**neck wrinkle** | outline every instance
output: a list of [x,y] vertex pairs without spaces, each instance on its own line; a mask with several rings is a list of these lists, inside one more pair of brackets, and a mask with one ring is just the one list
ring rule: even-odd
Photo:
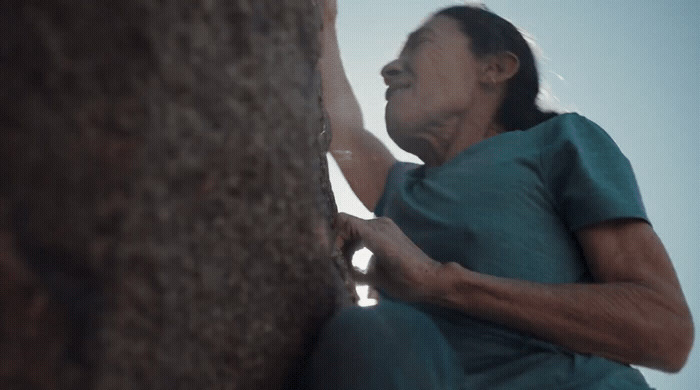
[[499,134],[503,132],[503,128],[494,121],[492,116],[490,116],[491,119],[482,124],[472,119],[471,121],[465,117],[460,118],[456,126],[455,135],[451,144],[445,154],[443,163],[450,160],[455,157],[463,151],[476,144],[486,139]]

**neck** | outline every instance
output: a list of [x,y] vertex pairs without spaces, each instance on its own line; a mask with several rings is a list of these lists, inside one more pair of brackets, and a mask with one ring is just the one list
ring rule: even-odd
[[433,134],[438,134],[447,135],[439,138],[441,142],[433,144],[432,153],[425,153],[424,163],[428,166],[436,166],[441,165],[450,160],[469,147],[486,139],[504,132],[504,128],[493,121],[493,115],[483,115],[479,116],[469,115],[465,115],[461,117],[456,116],[434,127]]

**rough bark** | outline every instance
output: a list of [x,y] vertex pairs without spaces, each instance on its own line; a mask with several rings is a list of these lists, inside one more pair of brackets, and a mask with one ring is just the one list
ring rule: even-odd
[[0,389],[92,388],[97,389],[276,389],[288,382],[309,349],[318,328],[337,306],[351,301],[342,284],[348,277],[339,258],[332,255],[334,204],[324,161],[329,135],[323,132],[317,71],[319,12],[311,0],[178,1],[174,0],[7,0],[0,2],[0,171]]

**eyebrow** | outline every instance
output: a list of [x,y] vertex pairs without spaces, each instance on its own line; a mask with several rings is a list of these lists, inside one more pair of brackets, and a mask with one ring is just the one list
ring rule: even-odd
[[422,36],[430,33],[434,33],[434,32],[430,27],[424,26],[423,26],[411,33],[410,33],[404,46],[407,47],[411,47],[415,46],[417,40]]

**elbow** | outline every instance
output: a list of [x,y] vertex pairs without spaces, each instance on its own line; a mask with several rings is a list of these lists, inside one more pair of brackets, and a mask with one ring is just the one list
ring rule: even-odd
[[689,320],[686,326],[680,331],[680,335],[678,336],[672,351],[670,350],[667,369],[668,372],[677,373],[684,367],[688,358],[694,342],[694,328],[692,320]]
[[675,326],[668,329],[664,330],[665,336],[656,335],[655,337],[664,339],[663,345],[659,350],[657,357],[660,360],[657,368],[668,373],[677,373],[685,366],[694,342],[694,327],[692,319],[689,314],[687,318],[680,322]]

